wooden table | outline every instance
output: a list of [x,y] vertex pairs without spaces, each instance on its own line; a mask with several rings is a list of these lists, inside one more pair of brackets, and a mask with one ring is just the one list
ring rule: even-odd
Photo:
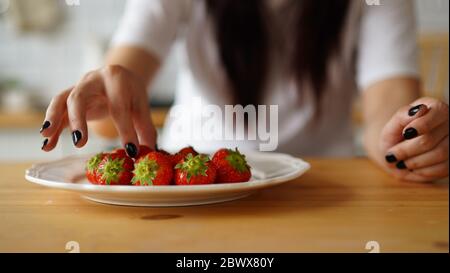
[[23,177],[25,168],[31,164],[0,164],[0,252],[66,252],[65,245],[71,240],[79,243],[81,252],[307,252],[368,252],[365,248],[368,241],[377,241],[381,252],[449,252],[449,209],[448,180],[429,184],[410,183],[393,180],[365,159],[334,160],[330,159],[310,159],[313,168],[303,177],[280,186],[265,190],[242,200],[206,206],[168,208],[143,208],[103,205],[83,200],[78,194],[45,188],[26,182]]

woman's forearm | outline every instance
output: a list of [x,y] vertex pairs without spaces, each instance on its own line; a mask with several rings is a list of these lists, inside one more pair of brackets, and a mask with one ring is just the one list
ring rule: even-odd
[[105,65],[119,65],[125,67],[139,77],[140,77],[143,82],[148,87],[160,66],[160,61],[156,56],[149,52],[143,49],[137,47],[127,46],[122,46],[120,47],[112,48],[108,53],[106,57]]

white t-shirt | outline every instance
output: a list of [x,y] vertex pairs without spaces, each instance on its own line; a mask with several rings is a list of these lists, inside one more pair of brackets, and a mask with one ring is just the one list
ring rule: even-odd
[[[395,76],[418,76],[416,34],[413,5],[411,0],[400,0],[380,1],[382,5],[367,5],[366,1],[352,0],[344,28],[340,53],[329,62],[329,76],[321,103],[321,119],[314,118],[314,102],[311,90],[307,85],[298,87],[282,71],[282,61],[272,60],[268,86],[263,104],[278,106],[278,120],[277,151],[298,155],[343,156],[353,156],[353,134],[351,124],[351,109],[352,101],[358,90],[363,90],[375,82]],[[183,106],[185,123],[200,115],[192,98],[201,98],[202,105],[215,104],[224,109],[224,105],[230,104],[230,93],[224,71],[219,57],[212,24],[207,14],[205,0],[129,0],[121,23],[113,39],[113,45],[131,45],[143,48],[163,60],[176,42],[181,48],[180,74],[178,75],[175,105]],[[238,147],[242,150],[260,149],[260,143],[269,140],[206,140],[196,135],[185,133],[180,136],[173,125],[180,119],[173,107],[160,138],[159,146],[169,150],[175,150],[186,145],[191,145],[202,151],[213,150],[219,147]],[[223,118],[218,115],[209,117],[209,122],[223,124]],[[190,125],[194,132],[201,130],[200,124],[194,122]],[[287,31],[285,39],[289,40],[294,34]],[[278,56],[279,59],[287,60],[290,56]],[[299,97],[299,88],[304,96]],[[225,126],[224,133],[231,129]],[[271,9],[276,9],[276,5],[271,5]]]

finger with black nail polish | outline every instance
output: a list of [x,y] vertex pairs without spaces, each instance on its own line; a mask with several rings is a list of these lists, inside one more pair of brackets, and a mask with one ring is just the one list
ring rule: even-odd
[[76,146],[81,139],[82,137],[82,133],[78,130],[76,130],[72,132],[72,136],[73,144]]
[[46,129],[50,127],[51,123],[49,121],[45,121],[40,129],[39,133],[40,132],[41,133]]
[[389,153],[385,156],[385,160],[389,163],[392,163],[397,162],[397,159],[394,154],[390,153]]
[[396,168],[402,170],[402,169],[406,169],[407,167],[403,160],[401,161],[400,161],[396,164]]
[[421,109],[421,108],[425,106],[424,104],[420,104],[420,105],[415,106],[409,109],[408,114],[409,116],[413,116],[417,114]]
[[410,139],[414,138],[418,136],[418,131],[414,128],[410,127],[412,128],[408,128],[404,131],[403,135],[405,139]]
[[132,143],[128,143],[125,145],[125,149],[128,155],[129,156],[133,158],[138,154],[138,151],[136,145]]
[[41,145],[41,150],[43,150],[48,143],[48,142],[49,141],[47,137],[43,142],[42,147]]

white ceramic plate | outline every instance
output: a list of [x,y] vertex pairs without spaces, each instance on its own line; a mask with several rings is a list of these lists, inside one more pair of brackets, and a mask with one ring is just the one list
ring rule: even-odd
[[184,206],[216,203],[233,200],[245,197],[259,190],[277,185],[299,177],[311,167],[308,163],[300,159],[285,154],[256,152],[246,154],[247,161],[252,168],[252,177],[249,182],[241,183],[232,183],[205,185],[179,186],[103,186],[90,184],[85,177],[84,172],[85,163],[88,157],[69,157],[56,161],[36,164],[26,171],[25,178],[31,182],[48,187],[65,190],[79,192],[83,197],[96,202],[118,205],[137,206]]

